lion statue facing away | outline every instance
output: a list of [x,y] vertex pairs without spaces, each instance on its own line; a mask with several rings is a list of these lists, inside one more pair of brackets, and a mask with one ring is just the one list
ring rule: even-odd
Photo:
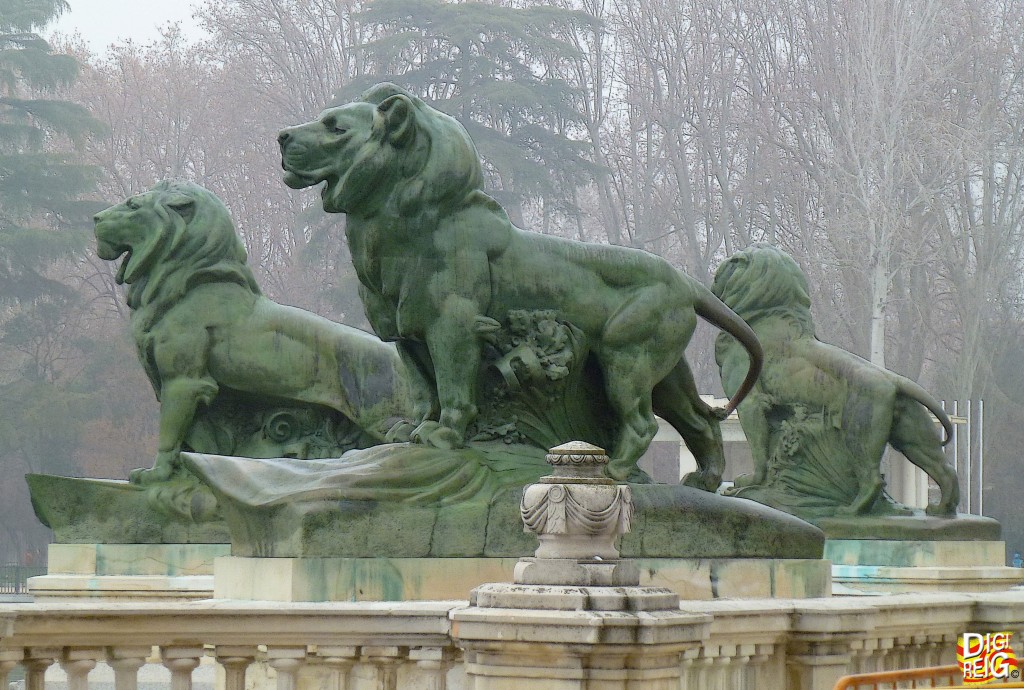
[[[944,458],[941,441],[929,411],[943,424],[948,442],[953,428],[938,402],[915,382],[879,367],[855,355],[817,339],[812,318],[807,279],[791,256],[771,245],[759,244],[732,255],[717,270],[711,290],[750,324],[764,348],[764,368],[754,388],[738,408],[740,423],[749,443],[754,463],[754,474],[738,479],[735,492],[807,518],[904,512],[885,495],[880,465],[887,443],[934,479],[941,492],[938,502],[927,506],[928,515],[954,516],[960,499],[957,475]],[[740,345],[729,335],[719,335],[715,346],[724,389],[729,393],[740,389],[747,366]]]
[[[126,284],[132,329],[139,356],[160,403],[159,448],[153,469],[133,471],[134,482],[148,483],[168,479],[177,465],[178,455],[206,409],[218,403],[223,417],[234,410],[251,417],[254,409],[270,404],[265,427],[254,432],[279,455],[307,456],[309,443],[324,443],[325,429],[300,429],[310,419],[329,413],[354,428],[343,442],[329,442],[335,451],[381,443],[390,421],[406,415],[403,368],[394,349],[369,334],[264,298],[246,262],[246,253],[224,204],[206,189],[188,182],[166,181],[94,216],[98,256],[109,261],[123,257],[115,281]],[[290,434],[296,443],[306,434],[305,448],[287,446]],[[233,407],[217,402],[227,398],[242,401]],[[208,448],[191,448],[198,451],[217,452]]]
[[[379,84],[356,101],[324,111],[315,121],[282,130],[279,136],[285,183],[296,190],[324,183],[321,195],[325,212],[346,213],[346,234],[366,314],[376,334],[395,343],[419,393],[412,439],[439,447],[460,447],[478,410],[477,376],[486,339],[516,310],[550,310],[584,335],[603,382],[607,404],[616,425],[609,472],[619,479],[627,477],[657,431],[655,412],[677,429],[697,459],[700,471],[686,478],[689,484],[712,490],[719,485],[724,462],[718,421],[745,397],[760,369],[760,349],[750,328],[705,287],[652,254],[629,248],[584,243],[524,231],[513,226],[503,209],[482,190],[483,173],[477,152],[463,125],[393,84]],[[713,410],[700,400],[684,353],[699,316],[740,340],[752,363],[725,410]]]

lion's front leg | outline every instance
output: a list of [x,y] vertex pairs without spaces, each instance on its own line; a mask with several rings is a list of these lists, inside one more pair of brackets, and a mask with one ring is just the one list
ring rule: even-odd
[[413,433],[413,439],[441,448],[455,448],[463,446],[467,428],[477,415],[476,386],[481,357],[481,344],[477,333],[478,309],[476,303],[469,299],[452,296],[446,300],[441,315],[427,328],[427,345],[432,363],[440,408],[438,421],[426,420]]
[[410,340],[399,340],[396,344],[399,355],[406,371],[412,400],[412,419],[400,421],[389,430],[385,437],[386,443],[413,441],[413,434],[426,422],[432,420],[436,422],[440,413],[440,409],[434,377],[433,365],[426,344]]
[[742,402],[737,410],[741,428],[748,442],[752,457],[753,473],[736,477],[734,483],[737,488],[764,484],[767,479],[768,460],[770,452],[769,445],[771,432],[768,417],[771,407],[768,397],[761,393],[757,384],[749,396]]
[[434,368],[429,350],[424,343],[408,340],[399,340],[396,344],[401,359],[408,373],[410,380],[411,393],[413,398],[413,421],[417,424],[427,420],[437,420],[440,413],[440,408],[435,380]]
[[177,466],[179,454],[185,437],[190,428],[199,404],[210,404],[218,392],[218,385],[210,376],[195,378],[177,378],[164,381],[161,390],[159,441],[158,453],[153,467],[147,470],[139,469],[131,471],[130,478],[132,483],[146,484],[162,481],[170,478]]

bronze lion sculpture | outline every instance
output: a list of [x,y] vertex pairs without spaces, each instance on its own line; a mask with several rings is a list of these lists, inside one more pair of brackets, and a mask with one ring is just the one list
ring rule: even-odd
[[[895,512],[903,512],[885,497],[880,465],[887,443],[934,479],[941,492],[938,502],[927,506],[928,515],[954,516],[959,500],[958,478],[941,451],[943,443],[929,414],[929,410],[945,428],[947,443],[953,426],[938,402],[917,383],[875,365],[851,353],[816,339],[807,279],[791,256],[772,246],[760,243],[735,254],[718,267],[711,290],[749,323],[765,350],[765,364],[759,380],[738,409],[741,426],[748,440],[754,463],[754,474],[736,480],[737,492],[808,517]],[[730,335],[719,334],[716,344],[716,357],[726,393],[740,389],[747,367],[739,345]]]
[[[676,427],[696,457],[700,468],[686,482],[712,490],[719,485],[724,462],[718,421],[745,397],[760,369],[760,349],[750,328],[706,288],[656,256],[636,249],[584,243],[516,229],[498,203],[482,191],[483,172],[475,146],[461,124],[393,84],[379,84],[351,103],[325,110],[315,121],[282,130],[279,136],[285,183],[296,190],[324,183],[321,195],[324,211],[347,214],[345,230],[367,318],[381,339],[397,342],[400,355],[417,380],[420,397],[412,439],[441,447],[458,447],[464,443],[467,427],[478,413],[476,383],[484,340],[514,310],[550,310],[585,334],[603,380],[608,405],[617,424],[609,472],[618,479],[627,477],[657,431],[655,412]],[[699,399],[684,353],[699,316],[743,342],[751,360],[750,372],[724,410],[713,410]]]
[[[123,257],[115,281],[128,284],[126,295],[139,357],[160,403],[158,454],[152,469],[133,471],[134,482],[148,483],[168,479],[177,465],[178,455],[200,411],[223,393],[252,397],[251,406],[266,400],[307,409],[326,408],[340,413],[362,433],[358,446],[382,442],[390,419],[406,416],[403,368],[393,347],[366,333],[264,298],[246,262],[246,253],[224,204],[206,189],[188,182],[166,181],[94,216],[98,256],[109,261]],[[265,431],[273,437],[297,422],[277,417]]]

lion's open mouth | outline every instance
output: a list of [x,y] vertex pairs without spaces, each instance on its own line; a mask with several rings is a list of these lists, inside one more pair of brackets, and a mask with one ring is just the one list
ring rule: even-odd
[[287,186],[293,189],[303,189],[314,185],[322,181],[314,177],[292,171],[285,169],[284,181]]
[[97,238],[97,255],[104,260],[115,260],[124,255],[115,277],[115,282],[121,285],[124,281],[124,275],[128,265],[132,257],[132,252],[131,247],[124,245],[118,245],[102,239]]
[[310,187],[323,181],[323,178],[312,174],[296,170],[286,160],[282,155],[282,168],[284,172],[283,178],[286,185],[293,189],[302,189]]

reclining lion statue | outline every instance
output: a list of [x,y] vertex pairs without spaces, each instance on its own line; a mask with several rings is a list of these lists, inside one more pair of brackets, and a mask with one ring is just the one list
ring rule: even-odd
[[[733,255],[718,268],[711,289],[750,324],[765,349],[765,364],[760,379],[738,409],[741,426],[749,443],[754,463],[754,475],[737,478],[735,494],[750,497],[807,518],[826,516],[905,512],[885,495],[880,465],[887,443],[934,479],[941,491],[939,501],[926,507],[928,515],[954,516],[959,500],[958,478],[941,451],[943,445],[929,411],[937,418],[945,430],[946,443],[952,435],[952,424],[936,399],[916,383],[816,338],[806,277],[792,257],[771,245],[757,244]],[[715,346],[725,392],[737,391],[744,380],[746,365],[741,347],[730,335],[720,334]]]
[[[160,403],[159,448],[153,468],[132,472],[134,482],[149,483],[170,478],[184,445],[201,452],[237,452],[239,439],[226,448],[220,438],[225,432],[257,437],[241,441],[251,450],[255,444],[267,452],[238,452],[257,456],[335,456],[352,447],[365,447],[382,442],[390,423],[408,414],[403,369],[394,348],[369,334],[264,298],[246,262],[246,253],[224,204],[206,189],[188,182],[166,181],[94,216],[98,256],[109,261],[123,257],[115,279],[128,285],[126,296],[139,357]],[[319,453],[310,445],[325,445]]]
[[[761,355],[757,340],[744,322],[702,285],[654,255],[636,249],[584,243],[524,231],[512,225],[503,209],[482,190],[483,174],[476,148],[462,125],[394,84],[379,84],[356,101],[324,111],[315,121],[282,130],[279,136],[285,183],[296,190],[324,183],[321,195],[324,211],[347,214],[345,230],[366,314],[374,331],[384,340],[394,341],[420,392],[412,439],[440,447],[460,447],[478,410],[477,376],[486,339],[516,310],[551,310],[586,337],[616,426],[609,473],[621,479],[629,475],[657,431],[656,413],[678,429],[701,468],[685,481],[712,491],[719,485],[724,462],[718,421],[747,395],[760,369]],[[684,353],[699,316],[738,339],[751,357],[749,371],[724,410],[713,410],[700,400]]]

